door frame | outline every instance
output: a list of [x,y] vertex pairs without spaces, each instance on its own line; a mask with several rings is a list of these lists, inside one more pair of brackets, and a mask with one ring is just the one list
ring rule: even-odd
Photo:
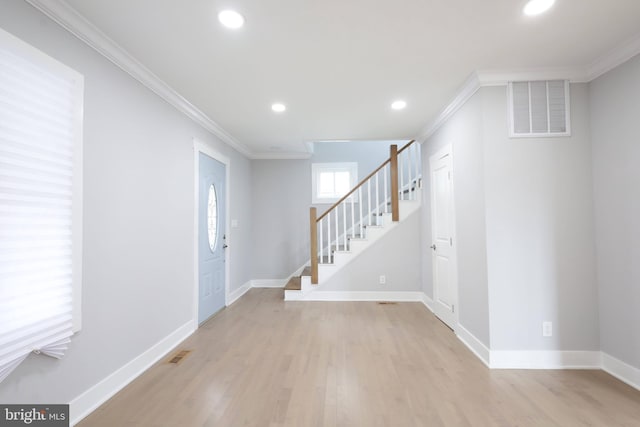
[[[452,231],[453,247],[451,253],[451,262],[453,263],[452,280],[454,299],[455,300],[453,313],[454,319],[454,325],[449,325],[456,332],[459,325],[459,300],[457,247],[458,247],[456,220],[456,216],[454,174],[455,168],[453,152],[453,148],[451,144],[447,144],[429,157],[430,207],[431,235],[431,240],[428,244],[430,245],[434,243],[435,217],[433,210],[435,199],[435,195],[433,189],[433,173],[434,163],[449,154],[451,161],[451,189]],[[435,252],[429,246],[428,250],[432,260],[433,306],[434,304],[434,315],[437,302],[437,290],[434,264],[433,260]]]
[[[199,233],[199,188],[200,182],[199,171],[199,157],[200,153],[204,154],[225,165],[225,205],[226,211],[224,229],[224,233],[226,237],[226,244],[231,247],[230,225],[231,221],[230,219],[231,203],[230,204],[231,163],[228,157],[209,145],[196,138],[193,138],[194,164],[194,268],[193,319],[194,326],[194,330],[199,327],[198,319],[199,297]],[[230,274],[231,256],[231,252],[229,249],[225,254],[225,307],[229,305]]]

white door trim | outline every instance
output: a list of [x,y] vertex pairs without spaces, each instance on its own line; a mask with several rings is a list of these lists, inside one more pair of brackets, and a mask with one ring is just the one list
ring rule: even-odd
[[[430,202],[431,216],[431,232],[432,238],[435,227],[435,217],[433,214],[433,207],[435,203],[432,178],[433,163],[449,154],[451,161],[451,174],[452,172],[451,187],[452,223],[452,231],[453,246],[451,254],[451,260],[453,264],[452,275],[452,284],[455,297],[455,301],[453,313],[454,317],[454,324],[450,325],[454,331],[457,331],[459,323],[459,306],[458,283],[457,243],[455,193],[455,172],[455,168],[452,145],[448,144],[429,157]],[[432,268],[433,292],[433,300],[436,301],[437,295],[437,291],[435,275],[435,269]],[[433,252],[429,247],[430,255],[433,260]],[[433,240],[427,244],[433,244]]]
[[[226,207],[225,226],[226,243],[231,247],[232,243],[230,232],[230,217],[231,205],[230,201],[231,173],[231,163],[229,158],[207,144],[195,138],[193,139],[194,153],[194,240],[194,272],[193,317],[194,329],[198,329],[198,308],[199,282],[198,223],[199,219],[198,215],[199,203],[199,154],[202,153],[224,164],[225,168],[226,191],[225,202]],[[231,249],[225,255],[225,306],[230,305],[230,281]]]

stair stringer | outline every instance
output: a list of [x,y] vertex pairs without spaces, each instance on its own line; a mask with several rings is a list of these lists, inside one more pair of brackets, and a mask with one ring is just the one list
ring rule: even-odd
[[391,214],[382,214],[382,225],[367,227],[366,237],[362,239],[354,239],[350,241],[350,251],[336,251],[334,254],[335,259],[333,264],[320,264],[318,267],[318,285],[312,285],[310,276],[302,276],[301,285],[301,290],[286,290],[284,296],[287,301],[314,299],[309,295],[321,289],[323,284],[330,278],[366,251],[381,238],[393,230],[403,221],[415,212],[419,210],[421,206],[421,192],[418,191],[416,200],[400,200],[399,205],[400,217],[398,222],[393,222],[391,218]]

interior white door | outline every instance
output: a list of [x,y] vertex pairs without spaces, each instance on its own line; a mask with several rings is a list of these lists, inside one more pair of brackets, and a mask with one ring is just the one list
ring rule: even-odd
[[200,152],[199,157],[199,175],[198,250],[199,288],[198,309],[198,321],[200,325],[225,306],[225,257],[226,241],[225,228],[226,208],[225,204],[226,196],[226,165]]
[[432,256],[434,295],[434,313],[448,326],[455,330],[457,324],[455,311],[457,303],[457,279],[456,260],[454,246],[454,238],[455,216],[453,199],[452,170],[452,152],[449,146],[430,157],[432,238],[430,249]]

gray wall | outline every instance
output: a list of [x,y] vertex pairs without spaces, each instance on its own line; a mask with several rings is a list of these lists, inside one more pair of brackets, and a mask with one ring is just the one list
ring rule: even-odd
[[[416,211],[401,222],[392,230],[320,286],[319,291],[421,291],[420,250],[420,230],[421,224],[420,211]],[[379,284],[380,275],[386,275],[386,284]]]
[[[505,87],[483,87],[433,136],[423,144],[424,171],[427,178],[429,156],[445,144],[453,145],[458,267],[459,320],[461,324],[492,350],[599,350],[599,342],[595,269],[595,246],[592,191],[591,149],[589,137],[589,99],[587,84],[573,84],[572,89],[572,136],[565,138],[509,138],[507,123],[507,96]],[[430,241],[429,183],[426,179],[423,218],[423,288],[428,295],[433,296],[431,256],[427,247]],[[542,338],[542,321],[553,321],[554,337]]]
[[309,209],[311,205],[311,168],[309,160],[252,160],[252,190],[253,198],[252,221],[253,231],[252,279],[284,279],[288,277],[309,260]]
[[390,146],[395,143],[400,149],[407,142],[399,141],[392,142],[384,141],[353,141],[348,143],[334,142],[323,142],[314,144],[314,152],[311,158],[312,163],[350,162],[354,162],[358,163],[358,170],[359,180],[364,178],[390,156]]
[[236,288],[250,279],[245,267],[250,259],[250,162],[217,140],[118,68],[23,1],[4,1],[0,17],[1,27],[83,74],[85,79],[84,166],[84,202],[83,330],[73,337],[68,354],[61,360],[32,355],[0,385],[0,402],[64,403],[70,401],[194,318],[194,244],[194,159],[192,138],[196,137],[229,156],[232,163],[230,216],[239,220],[240,227],[232,231],[232,288]]
[[594,187],[596,226],[601,343],[604,352],[640,369],[640,335],[637,330],[640,323],[640,136],[638,125],[638,114],[640,110],[640,55],[591,83],[591,125],[593,152]]
[[251,266],[253,262],[253,247],[254,243],[253,220],[252,164],[250,160],[231,148],[218,142],[211,136],[207,136],[210,145],[221,149],[231,158],[231,168],[230,203],[229,212],[232,219],[237,220],[237,227],[232,227],[229,231],[230,239],[228,243],[231,256],[230,275],[230,293],[248,282],[252,278]]
[[482,112],[482,96],[479,91],[457,112],[422,146],[423,162],[423,198],[422,221],[422,271],[423,289],[428,296],[433,298],[432,250],[428,247],[432,243],[429,159],[434,153],[446,145],[451,145],[453,150],[453,179],[456,213],[456,223],[457,239],[455,243],[458,265],[458,293],[459,323],[489,347],[489,327],[486,241],[484,187],[484,156]]
[[[571,104],[572,136],[563,138],[508,138],[507,123],[507,100],[505,87],[489,87],[481,89],[483,100],[483,122],[485,153],[485,194],[491,337],[491,350],[599,350],[597,304],[597,289],[595,281],[595,246],[593,214],[591,152],[589,133],[589,100],[587,84],[571,84]],[[553,321],[553,337],[542,338],[542,321]]]

